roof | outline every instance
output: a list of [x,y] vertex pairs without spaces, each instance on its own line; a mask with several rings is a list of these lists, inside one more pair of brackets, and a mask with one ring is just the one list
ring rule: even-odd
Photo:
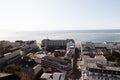
[[47,79],[51,78],[49,77],[52,76],[52,73],[43,73],[41,77],[42,78]]
[[97,55],[93,58],[92,58],[88,56],[84,55],[83,58],[86,60],[98,60],[103,61],[107,61],[105,57],[101,55]]
[[45,56],[45,57],[42,58],[45,59],[46,59],[58,62],[62,64],[66,64],[66,61],[63,59],[56,57],[49,56]]
[[7,55],[7,53],[17,51],[15,50],[20,50],[22,48],[20,47],[17,47],[13,48],[9,50],[2,52],[4,55]]
[[52,80],[65,80],[66,74],[64,73],[60,73],[57,72],[53,73],[42,73],[44,74],[40,77],[43,79]]
[[42,68],[40,64],[36,65],[34,68],[33,66],[34,72],[36,75]]
[[54,73],[53,78],[53,80],[65,80],[66,74],[64,73]]
[[8,76],[13,75],[12,73],[0,73],[0,78]]
[[87,67],[91,68],[100,69],[109,70],[116,71],[120,71],[120,67],[107,66],[103,66],[105,67],[103,68],[98,67],[96,63],[87,63]]
[[45,54],[37,54],[36,57],[41,58],[45,57],[47,55]]
[[24,72],[34,72],[34,69],[31,67],[25,67],[21,69],[23,73]]

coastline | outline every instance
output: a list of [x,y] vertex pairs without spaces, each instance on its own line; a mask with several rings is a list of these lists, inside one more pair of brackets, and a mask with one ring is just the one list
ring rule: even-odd
[[15,32],[9,31],[4,32],[6,31],[4,31],[0,32],[1,36],[0,37],[0,41],[2,40],[6,40],[13,41],[13,42],[17,40],[37,40],[39,42],[44,39],[48,39],[46,38],[51,39],[74,39],[76,43],[77,42],[91,41],[104,42],[104,41],[113,42],[120,41],[120,30],[65,30],[63,31],[13,31]]

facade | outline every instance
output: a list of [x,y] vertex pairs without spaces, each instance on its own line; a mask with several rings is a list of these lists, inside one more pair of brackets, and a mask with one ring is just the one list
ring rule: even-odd
[[34,76],[34,80],[39,80],[40,76],[43,74],[43,70],[41,65],[39,64],[37,65],[34,67],[33,66],[34,71],[34,75],[32,76]]
[[23,49],[25,53],[30,53],[28,52],[34,51],[39,49],[39,47],[36,41],[36,40],[27,41],[17,40],[19,41],[15,41],[15,45],[17,46],[21,46]]
[[41,46],[47,51],[58,49],[66,49],[66,47],[67,43],[71,41],[72,42],[74,43],[74,40],[73,39],[61,40],[56,40],[44,39],[43,41],[42,39]]
[[5,51],[6,51],[12,48],[11,43],[12,42],[6,41],[2,40],[4,41],[0,41],[0,56],[3,56]]
[[71,41],[67,43],[67,49],[66,50],[72,54],[76,53],[75,52],[75,43],[74,43]]
[[30,53],[32,51],[33,52],[39,49],[39,46],[38,46],[36,41],[25,41],[24,46],[23,45],[25,53]]
[[40,64],[37,65],[33,67],[34,68],[27,66],[22,68],[21,71],[21,80],[39,80],[40,76],[43,74],[43,70]]
[[62,72],[65,71],[71,70],[72,68],[71,64],[69,63],[65,60],[59,58],[47,56],[41,58],[39,57],[34,58],[35,62],[39,63],[44,67],[49,67],[57,69],[57,70]]
[[82,72],[80,73],[82,74],[81,79],[84,80],[120,80],[120,68],[118,67],[113,66],[113,64],[112,62],[110,66],[110,62],[109,65],[107,61],[104,57],[105,56],[95,56],[95,58],[90,58],[89,56],[85,56],[84,55],[83,59],[82,63],[83,61],[81,68]]
[[41,80],[66,80],[66,73],[61,73],[56,72],[52,73],[43,73],[43,74],[40,79]]
[[13,48],[5,52],[4,53],[3,57],[0,58],[0,63],[4,63],[5,62],[10,63],[14,61],[20,57],[23,53],[21,49],[22,48]]
[[97,55],[93,58],[92,58],[88,56],[86,56],[84,55],[82,59],[84,60],[82,61],[83,65],[86,65],[88,63],[100,63],[104,65],[107,65],[107,61],[105,57],[102,55]]
[[21,69],[21,80],[34,80],[34,69],[30,67],[27,66]]
[[0,80],[20,80],[15,74],[7,73],[0,73]]
[[90,48],[91,49],[99,48],[100,49],[109,49],[107,50],[116,49],[120,49],[120,43],[118,42],[87,42],[86,41],[85,46]]
[[101,65],[103,64],[88,63],[86,67],[86,69],[87,70],[83,71],[82,76],[82,80],[120,80],[120,68],[116,67],[106,66]]

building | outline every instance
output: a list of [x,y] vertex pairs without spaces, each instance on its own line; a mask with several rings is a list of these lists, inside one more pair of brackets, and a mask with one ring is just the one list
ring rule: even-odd
[[92,58],[89,56],[84,55],[82,59],[83,66],[84,65],[86,65],[88,63],[98,63],[98,62],[102,64],[107,65],[107,59],[102,55],[96,55],[96,56]]
[[33,67],[33,68],[28,66],[27,64],[25,67],[21,68],[21,80],[39,80],[40,77],[43,73],[43,69],[41,65],[39,64]]
[[57,69],[57,70],[62,72],[67,71],[72,69],[71,63],[68,63],[66,60],[54,57],[48,56],[41,57],[40,55],[40,57],[38,56],[34,58],[35,62],[39,63],[44,67],[49,67]]
[[111,66],[105,66],[101,64],[97,63],[87,63],[86,68],[87,69],[83,72],[82,79],[83,80],[120,80],[120,68]]
[[9,73],[0,73],[0,80],[20,80],[15,74]]
[[87,47],[90,49],[103,49],[107,50],[116,49],[120,49],[120,43],[118,42],[86,42],[85,45]]
[[43,74],[40,79],[41,80],[66,80],[66,73],[61,73],[56,72],[52,73],[43,73]]
[[43,41],[42,39],[41,46],[42,47],[47,51],[54,51],[56,49],[66,49],[67,43],[71,41],[72,42],[74,43],[74,40],[72,39],[60,40],[56,40],[44,39]]
[[22,54],[23,56],[23,53],[21,49],[22,48],[13,48],[11,49],[5,54],[4,55],[5,60],[8,64],[13,62],[17,60],[17,59],[21,57]]
[[35,52],[39,50],[39,47],[36,41],[37,40],[33,40],[27,41],[18,40],[14,42],[16,43],[15,44],[16,46],[20,46],[24,49],[23,50],[26,54],[31,52]]
[[67,43],[67,49],[66,50],[72,54],[76,53],[75,52],[75,43],[74,43],[71,41]]
[[8,50],[12,48],[11,43],[10,41],[6,41],[2,40],[4,41],[0,41],[0,54],[3,52]]
[[34,40],[32,41],[25,41],[24,45],[23,45],[25,53],[35,52],[39,50],[39,46],[38,46],[36,41]]
[[120,80],[120,67],[115,67],[112,62],[111,66],[109,62],[109,65],[108,62],[105,58],[104,56],[96,56],[93,58],[88,57],[90,56],[85,56],[84,54],[81,68],[81,75],[82,73],[81,79],[84,80]]
[[34,71],[34,75],[33,75],[35,80],[39,80],[40,76],[43,74],[43,70],[41,65],[39,64],[33,67]]
[[3,57],[0,58],[0,64],[4,63],[4,62],[8,63],[8,64],[13,62],[19,58],[22,57],[20,56],[24,54],[23,53],[21,49],[22,48],[16,48],[18,47],[14,48],[8,50],[4,52],[2,53],[4,53]]
[[35,79],[34,76],[34,69],[28,66],[24,67],[21,69],[21,80],[34,80]]
[[87,42],[85,43],[85,47],[86,47],[90,49],[109,49],[108,46],[109,45],[105,42]]

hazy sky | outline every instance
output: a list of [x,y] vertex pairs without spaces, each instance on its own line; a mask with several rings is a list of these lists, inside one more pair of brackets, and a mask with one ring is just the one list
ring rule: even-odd
[[70,30],[75,29],[73,30],[84,29],[113,29],[113,28],[117,29],[119,28],[120,30],[120,0],[0,0],[0,30]]

